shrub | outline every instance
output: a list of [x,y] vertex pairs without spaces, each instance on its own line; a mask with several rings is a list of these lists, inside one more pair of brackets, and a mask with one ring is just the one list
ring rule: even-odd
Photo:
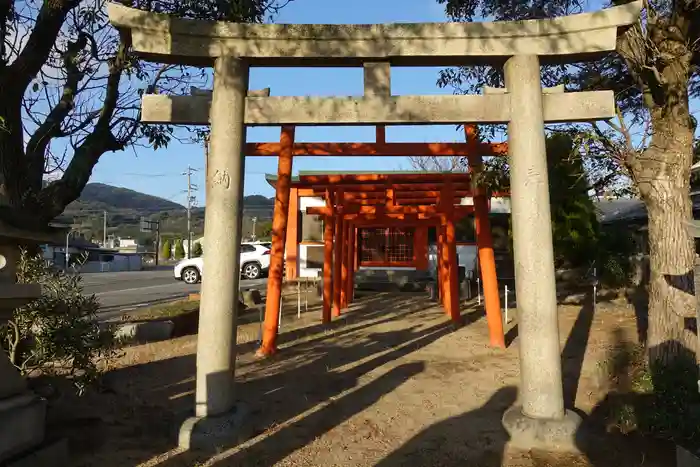
[[170,241],[166,239],[162,244],[161,249],[161,257],[163,260],[167,260],[171,259],[172,253],[171,254],[172,248],[171,243]]
[[0,329],[2,345],[13,365],[25,376],[37,373],[49,376],[65,376],[72,380],[79,395],[99,376],[99,362],[109,359],[115,355],[117,347],[112,330],[100,330],[96,317],[99,305],[95,296],[84,296],[80,275],[67,274],[46,264],[40,256],[32,256],[23,250],[18,263],[17,279],[19,283],[33,283],[42,285],[42,297],[14,311],[12,319]]
[[193,251],[192,256],[195,257],[201,257],[203,253],[203,251],[201,243],[197,242],[198,243],[194,243],[193,247]]
[[612,287],[619,287],[629,285],[633,269],[632,257],[635,252],[635,245],[628,231],[623,226],[615,225],[601,226],[598,237],[597,245],[598,268],[600,281],[605,285]]
[[183,242],[181,239],[177,239],[175,245],[174,257],[179,260],[184,258],[185,257],[185,253],[184,249]]
[[698,393],[698,369],[693,352],[683,350],[680,355],[670,362],[659,362],[649,365],[645,346],[627,344],[617,347],[606,363],[608,376],[620,396],[610,408],[607,421],[624,433],[635,431],[658,438],[668,440],[691,449],[700,449],[700,393]]

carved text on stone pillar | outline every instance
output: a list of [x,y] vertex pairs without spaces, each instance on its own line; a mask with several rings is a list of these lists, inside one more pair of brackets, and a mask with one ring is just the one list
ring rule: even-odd
[[230,176],[226,170],[217,170],[214,174],[212,181],[214,185],[223,185],[224,189],[229,189],[231,180]]

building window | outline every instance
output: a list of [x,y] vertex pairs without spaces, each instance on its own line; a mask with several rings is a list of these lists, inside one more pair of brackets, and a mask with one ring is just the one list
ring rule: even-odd
[[324,232],[324,220],[323,216],[315,215],[311,215],[304,212],[299,212],[299,223],[301,228],[298,229],[299,238],[299,242],[323,242]]
[[360,229],[359,236],[360,261],[362,265],[394,265],[398,264],[409,265],[414,263],[414,229],[386,228],[372,228],[370,229]]
[[306,256],[304,268],[308,269],[323,269],[324,261],[324,246],[305,245],[307,246],[302,247],[306,249]]
[[[464,217],[455,223],[455,233],[456,237],[455,239],[456,243],[476,244],[475,219],[473,214]],[[429,244],[437,244],[437,227],[430,227],[428,231],[428,240]]]

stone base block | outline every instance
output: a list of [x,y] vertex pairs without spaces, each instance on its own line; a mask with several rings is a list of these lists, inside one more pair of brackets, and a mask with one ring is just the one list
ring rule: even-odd
[[46,401],[29,391],[20,395],[0,400],[0,463],[16,455],[42,443],[45,433]]
[[676,446],[676,467],[700,467],[700,456],[699,454],[686,449],[680,446]]
[[[22,378],[17,370],[6,356],[5,356],[4,352],[0,354],[0,400],[20,394],[26,391],[27,386],[26,381]],[[0,321],[0,326],[2,325],[2,321]]]
[[115,338],[127,342],[154,342],[166,340],[171,338],[175,326],[173,321],[167,320],[161,321],[146,321],[122,324],[118,326],[115,331]]
[[537,419],[526,416],[520,406],[514,406],[505,412],[502,421],[504,426],[510,437],[510,445],[515,448],[524,450],[537,449],[560,452],[579,452],[576,442],[577,433],[580,428],[582,420],[579,415],[571,411],[566,411],[565,417],[559,420]]
[[66,439],[60,439],[44,443],[25,454],[9,460],[7,464],[3,464],[4,467],[68,467],[68,445]]
[[214,451],[235,446],[246,439],[243,423],[246,413],[245,409],[240,403],[230,412],[224,415],[208,417],[191,417],[184,422],[180,429],[178,443],[180,448],[184,449]]

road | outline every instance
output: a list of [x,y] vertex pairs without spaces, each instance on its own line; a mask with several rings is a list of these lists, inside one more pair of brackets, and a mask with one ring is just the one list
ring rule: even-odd
[[[108,312],[123,311],[153,304],[185,297],[189,294],[199,292],[200,284],[190,285],[174,279],[172,273],[172,267],[146,271],[82,274],[82,280],[85,294],[95,294],[102,306],[102,312]],[[239,287],[243,290],[257,287],[264,295],[267,278],[252,280],[242,280]]]

